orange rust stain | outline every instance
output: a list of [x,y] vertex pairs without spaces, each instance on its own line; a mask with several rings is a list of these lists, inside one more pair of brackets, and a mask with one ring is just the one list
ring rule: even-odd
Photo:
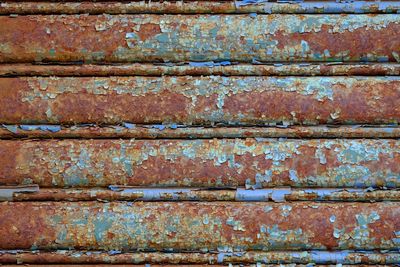
[[[329,48],[330,55],[333,56],[342,52],[348,51],[350,58],[354,58],[357,55],[367,56],[372,50],[376,56],[387,54],[387,51],[399,51],[399,42],[397,38],[393,38],[400,29],[400,25],[391,23],[383,30],[368,29],[367,27],[361,27],[357,29],[335,33],[330,33],[333,27],[325,25],[321,26],[321,31],[316,32],[298,33],[292,33],[289,39],[286,32],[275,32],[275,39],[278,40],[277,48],[283,49],[287,46],[297,45],[301,43],[301,41],[305,41],[309,44],[310,50],[314,53],[318,52],[323,55],[325,49]],[[388,61],[395,61],[394,55],[389,55]]]
[[141,40],[142,41],[144,41],[151,38],[160,33],[161,33],[161,29],[159,24],[147,23],[149,24],[144,24],[140,26],[140,29],[138,33],[137,34]]

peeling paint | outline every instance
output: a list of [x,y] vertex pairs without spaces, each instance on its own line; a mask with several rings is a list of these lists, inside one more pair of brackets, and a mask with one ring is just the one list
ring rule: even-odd
[[[285,62],[308,61],[312,62],[329,61],[365,61],[378,62],[385,57],[390,63],[395,61],[392,51],[398,53],[398,40],[394,37],[400,26],[398,16],[394,14],[369,16],[356,14],[356,15],[261,15],[254,17],[246,15],[204,15],[182,16],[178,18],[174,15],[108,15],[90,16],[84,15],[66,16],[21,16],[14,18],[3,16],[0,20],[0,41],[1,63],[51,61],[55,62],[68,61],[103,62],[221,62],[228,61],[251,62],[252,60],[270,62],[281,61]],[[141,27],[148,24],[158,25],[160,32],[149,31],[150,37],[144,40],[138,38]],[[8,38],[14,28],[20,29],[16,41]],[[301,41],[307,42],[310,46],[305,55]],[[363,44],[357,46],[352,40],[363,38]],[[19,46],[9,46],[18,41]],[[32,33],[36,41],[32,42]],[[46,33],[46,29],[50,30],[51,34]],[[100,41],[105,37],[108,41]],[[221,38],[225,41],[215,41]],[[57,47],[55,51],[50,49]]]
[[[210,125],[214,123],[224,123],[230,125],[281,125],[285,127],[295,124],[310,125],[338,123],[345,124],[397,124],[400,118],[400,110],[395,101],[400,94],[400,81],[398,77],[264,77],[229,77],[217,76],[197,77],[193,76],[175,77],[110,77],[106,78],[94,77],[79,78],[75,77],[36,77],[0,78],[0,87],[7,100],[0,107],[0,111],[3,115],[0,121],[7,124],[28,122],[34,124],[48,123],[55,124],[87,123],[120,124],[127,122],[132,124],[149,123],[161,130],[170,125]],[[19,109],[15,110],[12,106],[18,105]],[[44,111],[51,109],[51,114]]]
[[[85,247],[94,250],[119,251],[134,250],[178,252],[182,250],[195,251],[215,251],[219,248],[225,248],[233,252],[247,250],[266,251],[286,249],[291,250],[326,249],[396,249],[397,245],[392,239],[392,233],[399,230],[398,218],[399,206],[394,203],[342,204],[320,203],[314,209],[312,203],[271,204],[231,203],[164,203],[135,202],[131,207],[123,203],[98,203],[84,202],[76,203],[56,202],[50,203],[42,202],[24,203],[2,202],[0,206],[4,228],[0,229],[8,233],[0,235],[0,249],[25,249],[34,245],[38,249],[56,249]],[[335,239],[332,235],[333,228],[339,223],[343,226],[342,235],[351,235],[352,239]],[[32,220],[14,220],[17,214],[25,214]],[[16,233],[24,229],[30,229],[28,234],[23,237]],[[359,235],[356,229],[365,229],[370,235]],[[333,213],[337,218],[334,224],[329,223],[329,218]],[[264,207],[275,207],[270,212],[263,212]],[[318,223],[312,219],[317,213],[319,218]],[[17,231],[8,232],[12,224]],[[81,225],[81,219],[88,220]],[[323,221],[326,227],[319,227]],[[213,238],[217,232],[220,238]],[[5,239],[13,241],[8,243]]]
[[[355,187],[362,188],[375,187],[399,188],[399,159],[400,151],[398,141],[394,140],[287,140],[267,139],[260,141],[248,139],[199,140],[83,140],[1,141],[0,154],[13,156],[2,157],[0,166],[1,182],[7,184],[17,184],[29,177],[33,183],[46,187],[52,186],[61,187],[124,185],[139,186],[174,186],[217,187],[246,186],[252,188],[279,186],[308,187]],[[360,153],[349,155],[349,148],[361,148]],[[325,161],[321,162],[320,155],[324,156]],[[292,179],[295,170],[297,179]],[[364,152],[372,150],[372,154]]]

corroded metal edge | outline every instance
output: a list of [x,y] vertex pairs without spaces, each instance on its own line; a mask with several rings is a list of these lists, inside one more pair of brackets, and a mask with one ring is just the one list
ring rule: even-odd
[[203,62],[203,67],[200,63],[194,64],[190,63],[174,64],[151,64],[145,63],[141,64],[137,63],[112,65],[96,65],[92,64],[74,65],[45,65],[23,64],[0,64],[0,76],[133,76],[137,75],[144,76],[159,76],[164,75],[179,76],[190,75],[194,76],[207,75],[220,75],[229,76],[233,75],[250,76],[263,76],[267,75],[286,76],[335,76],[344,75],[377,76],[381,75],[390,76],[396,76],[400,75],[400,64],[394,63],[345,64],[341,62],[313,64],[304,63],[296,64],[235,64],[223,66],[217,63],[211,62]]
[[225,264],[233,263],[250,264],[258,263],[269,264],[308,264],[310,263],[321,264],[400,264],[400,255],[399,251],[389,252],[365,251],[303,251],[295,252],[287,251],[265,252],[251,252],[191,253],[182,253],[136,252],[130,253],[118,251],[92,251],[60,250],[51,252],[47,251],[26,251],[22,250],[6,251],[4,250],[0,252],[0,263],[5,264],[19,263],[20,264],[53,264],[57,263],[70,264],[99,264],[103,263],[114,264],[142,264],[146,263],[157,264]]
[[[6,198],[0,200],[9,201],[116,201],[208,201],[227,201],[250,202],[259,202],[272,201],[276,202],[295,201],[336,201],[359,202],[394,201],[400,201],[400,191],[396,190],[384,190],[344,188],[314,188],[294,189],[289,187],[279,188],[259,189],[251,190],[243,188],[233,189],[209,190],[205,188],[142,188],[118,186],[110,186],[110,189],[97,188],[83,189],[57,189],[41,188],[41,190],[25,192],[20,189],[15,191]],[[4,188],[0,187],[0,194]]]
[[126,123],[122,125],[77,125],[73,126],[51,125],[0,125],[0,139],[26,138],[39,139],[62,139],[66,138],[93,139],[128,139],[132,138],[139,139],[200,139],[223,138],[326,138],[400,138],[400,127],[393,125],[371,126],[365,125],[343,126],[303,126],[251,127],[237,127],[217,126],[212,128],[202,127],[193,127],[181,125],[168,124],[164,125],[141,125]]
[[315,13],[319,14],[324,13],[334,14],[341,13],[355,14],[378,13],[398,13],[400,9],[400,3],[397,1],[381,1],[377,2],[369,1],[356,1],[350,2],[324,1],[304,2],[282,3],[263,1],[240,0],[238,1],[187,1],[183,2],[167,1],[150,1],[113,2],[111,1],[96,3],[98,2],[85,2],[81,3],[73,2],[69,3],[40,1],[32,2],[14,1],[0,3],[0,14],[4,15],[11,14],[78,14],[82,13],[95,14],[101,14],[105,13],[112,14],[158,13],[163,14],[185,14],[208,13],[253,13],[253,12],[265,14],[311,14]]

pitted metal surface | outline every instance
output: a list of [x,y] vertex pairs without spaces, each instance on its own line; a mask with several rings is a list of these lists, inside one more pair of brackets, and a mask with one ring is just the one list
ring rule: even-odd
[[22,264],[55,266],[150,266],[309,266],[400,265],[400,126],[400,21],[398,1],[269,1],[264,0],[132,1],[11,1],[0,2],[0,264],[15,266]]
[[96,16],[80,15],[65,15],[0,17],[0,63],[19,62],[23,63],[42,62],[71,62],[82,61],[87,63],[94,62],[172,62],[193,61],[197,62],[212,61],[228,64],[235,61],[244,62],[309,62],[338,61],[355,62],[360,61],[383,62],[396,62],[399,58],[399,40],[396,36],[400,29],[400,20],[398,14],[376,15],[282,15],[249,16],[245,15],[198,15],[186,16],[164,15],[100,15]]

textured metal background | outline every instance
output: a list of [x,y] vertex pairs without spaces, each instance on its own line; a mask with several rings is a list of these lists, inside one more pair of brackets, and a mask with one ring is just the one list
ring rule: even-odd
[[247,266],[374,265],[391,266],[400,264],[400,109],[400,1],[268,1],[264,0],[134,1],[9,1],[0,2],[0,264],[7,266],[28,265],[69,266],[175,266]]

